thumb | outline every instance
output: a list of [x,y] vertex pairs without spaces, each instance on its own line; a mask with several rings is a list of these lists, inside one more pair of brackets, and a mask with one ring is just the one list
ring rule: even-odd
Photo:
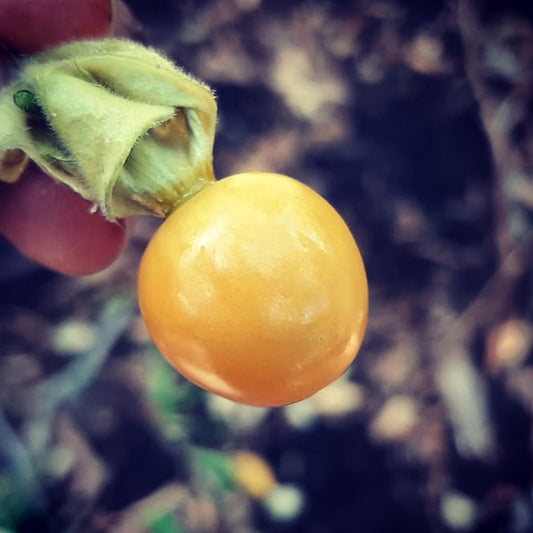
[[36,166],[30,163],[18,180],[12,184],[0,182],[0,232],[23,254],[34,261],[53,270],[69,275],[87,275],[101,270],[113,262],[124,248],[127,237],[128,221],[110,222],[98,213],[91,213],[91,204],[80,196],[64,186],[57,183]]

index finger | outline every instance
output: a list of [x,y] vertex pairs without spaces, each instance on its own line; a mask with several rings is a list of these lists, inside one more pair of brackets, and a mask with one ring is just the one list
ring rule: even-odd
[[37,52],[58,44],[73,40],[77,40],[103,37],[109,34],[111,26],[113,13],[111,0],[0,0],[0,42],[12,51],[23,54]]

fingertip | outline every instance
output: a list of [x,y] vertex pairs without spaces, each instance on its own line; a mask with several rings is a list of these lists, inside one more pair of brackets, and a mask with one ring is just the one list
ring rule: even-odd
[[23,254],[37,263],[63,274],[78,276],[92,274],[102,270],[114,262],[125,247],[130,232],[129,221],[110,222],[98,213],[91,213],[91,203],[69,189],[55,181],[31,163],[15,184],[0,183],[0,232]]

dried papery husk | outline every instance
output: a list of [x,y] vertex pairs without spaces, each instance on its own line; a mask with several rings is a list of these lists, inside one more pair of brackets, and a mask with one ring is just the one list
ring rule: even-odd
[[19,149],[9,149],[2,152],[2,157],[0,160],[0,177],[4,182],[11,183],[16,182],[28,163],[28,159],[25,153]]
[[213,180],[212,156],[217,110],[213,92],[204,84],[196,80],[152,49],[125,40],[109,39],[98,41],[81,41],[57,47],[23,62],[13,82],[0,92],[0,113],[5,123],[0,133],[0,180],[14,182],[23,170],[26,158],[33,160],[46,172],[90,201],[110,220],[136,214],[148,214],[162,217]]

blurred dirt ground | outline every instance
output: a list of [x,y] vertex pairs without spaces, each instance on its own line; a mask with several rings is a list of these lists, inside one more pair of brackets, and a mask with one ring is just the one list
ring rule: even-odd
[[365,342],[352,368],[338,381],[308,401],[277,409],[248,408],[208,395],[170,371],[149,340],[137,310],[135,295],[136,271],[142,251],[159,221],[139,217],[131,244],[115,265],[100,274],[80,279],[62,277],[28,263],[4,242],[0,243],[0,526],[3,532],[232,533],[533,532],[532,467],[533,349],[533,117],[533,4],[527,2],[368,0],[282,2],[278,0],[161,1],[129,0],[130,9],[143,26],[138,35],[215,88],[220,110],[214,159],[218,178],[249,169],[287,173],[313,186],[337,208],[353,230],[365,260],[370,286],[370,318]]

